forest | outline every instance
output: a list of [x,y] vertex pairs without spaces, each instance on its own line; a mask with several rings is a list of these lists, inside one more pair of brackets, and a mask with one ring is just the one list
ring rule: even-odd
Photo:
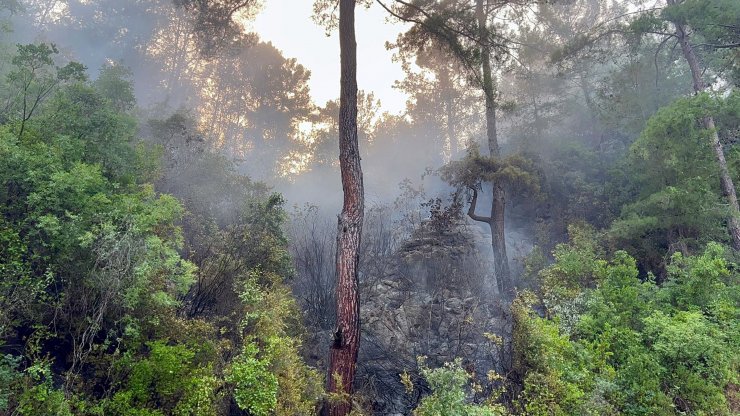
[[277,416],[740,415],[740,206],[735,185],[740,179],[740,0],[0,0],[0,416]]

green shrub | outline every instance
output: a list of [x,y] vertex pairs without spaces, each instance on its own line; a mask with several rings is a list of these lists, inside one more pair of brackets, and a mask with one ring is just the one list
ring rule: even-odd
[[[737,273],[724,257],[724,251],[719,244],[709,244],[703,254],[687,257],[678,254],[673,256],[665,283],[659,287],[653,280],[640,281],[635,260],[624,252],[617,252],[611,261],[605,262],[595,274],[597,286],[582,291],[583,303],[575,310],[557,309],[551,318],[540,317],[532,307],[535,301],[533,296],[522,293],[512,306],[514,318],[514,371],[523,384],[514,404],[519,412],[530,415],[573,414],[606,415],[610,414],[643,415],[703,414],[730,415],[728,395],[738,380],[737,371],[740,358],[738,330]],[[556,263],[544,272],[545,276],[564,275],[569,282],[594,273],[588,269],[569,266],[569,256],[556,256]],[[573,326],[561,325],[561,317],[577,321]],[[559,251],[578,249],[571,245],[565,245]],[[552,279],[546,284],[560,284]]]
[[482,404],[478,405],[468,403],[466,389],[469,383],[470,376],[462,367],[460,359],[436,369],[431,369],[425,365],[424,361],[420,358],[420,372],[430,386],[431,394],[423,398],[419,405],[414,411],[414,416],[494,416],[507,414],[502,406]]

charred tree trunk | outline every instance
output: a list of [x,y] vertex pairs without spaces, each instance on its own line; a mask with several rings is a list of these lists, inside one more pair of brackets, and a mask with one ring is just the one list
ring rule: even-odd
[[[495,90],[490,62],[490,51],[487,43],[488,35],[486,14],[483,0],[476,0],[476,7],[481,45],[482,74],[483,90],[485,96],[486,112],[486,128],[490,158],[500,158],[500,151],[497,138]],[[495,182],[492,186],[492,200],[491,213],[488,221],[492,232],[492,242],[496,275],[499,288],[503,292],[510,288],[510,274],[505,239],[505,191],[503,185]]]
[[[728,219],[728,230],[732,238],[732,242],[734,250],[740,250],[740,207],[737,196],[735,187],[729,171],[722,146],[719,137],[713,117],[710,115],[703,119],[703,123],[706,129],[710,130],[711,138],[711,143],[719,169],[721,190],[728,201],[730,206],[730,215]],[[694,92],[698,93],[703,92],[706,86],[701,76],[702,74],[698,60],[693,48],[689,42],[689,37],[684,25],[673,21],[676,28],[676,35],[681,46],[683,54],[689,66],[692,75]],[[670,5],[675,1],[669,1]]]
[[[501,264],[501,262],[506,260],[506,253],[499,251],[501,246],[505,248],[505,242],[498,240],[499,236],[503,236],[503,223],[497,223],[493,216],[488,217],[477,215],[476,212],[478,194],[476,189],[472,189],[473,194],[468,211],[468,216],[472,219],[476,221],[487,223],[490,228],[492,236],[492,247],[494,258],[494,267],[496,271],[505,269],[508,273],[508,264]],[[497,272],[495,279],[494,286],[497,293],[504,293],[507,289],[506,282]]]
[[339,31],[341,58],[341,79],[339,129],[340,167],[344,198],[343,208],[338,221],[337,252],[336,257],[337,279],[337,323],[330,351],[330,359],[327,386],[329,392],[340,395],[343,399],[327,402],[326,413],[331,416],[344,416],[351,412],[351,397],[359,347],[360,330],[359,311],[358,274],[359,252],[364,211],[364,192],[357,133],[357,116],[356,45],[354,21],[355,0],[340,0],[339,11]]
[[490,225],[492,236],[492,245],[493,249],[495,270],[500,291],[503,293],[511,289],[510,274],[505,238],[505,225],[504,221],[505,203],[505,193],[501,184],[494,183],[493,188],[493,196],[491,216],[492,220]]

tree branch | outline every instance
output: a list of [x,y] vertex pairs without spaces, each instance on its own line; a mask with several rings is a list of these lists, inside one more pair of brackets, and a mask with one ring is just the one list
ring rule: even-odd
[[656,76],[655,79],[655,86],[657,90],[659,82],[659,80],[658,82],[659,76],[659,69],[658,60],[659,54],[662,49],[665,45],[671,38],[672,37],[665,37],[660,43],[657,48],[654,55],[654,63]]
[[[415,19],[411,17],[405,17],[398,14],[380,0],[376,0],[377,3],[391,15],[405,22],[418,24],[425,27],[434,33],[435,29],[427,24],[423,20]],[[463,37],[477,44],[482,43],[482,40],[478,39],[473,35],[454,28],[444,23],[441,28]],[[430,13],[418,6],[402,0],[392,0],[417,11],[427,19],[433,19],[433,17]]]
[[738,48],[740,47],[740,43],[728,44],[718,44],[700,43],[702,44],[697,44],[693,46],[700,47],[708,47],[718,49],[731,49]]
[[478,196],[476,188],[471,188],[473,194],[468,211],[468,216],[475,221],[483,222],[491,224],[492,218],[488,217],[480,216],[475,213],[477,202],[477,196]]

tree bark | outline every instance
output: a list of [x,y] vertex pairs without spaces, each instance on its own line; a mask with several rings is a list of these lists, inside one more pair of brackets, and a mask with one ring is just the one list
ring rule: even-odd
[[331,349],[327,387],[328,392],[341,395],[343,400],[338,401],[334,400],[327,403],[327,414],[331,416],[344,416],[351,412],[351,397],[359,347],[360,333],[358,279],[359,252],[364,212],[364,192],[357,133],[357,87],[356,72],[357,68],[354,14],[356,0],[340,0],[339,9],[339,31],[341,58],[341,79],[339,127],[340,166],[344,198],[343,208],[338,221],[337,250],[336,257],[337,279],[337,324]]
[[[489,217],[480,216],[475,213],[477,205],[477,201],[478,195],[477,190],[473,188],[472,190],[473,194],[468,211],[468,216],[475,221],[484,222],[488,224],[491,230],[492,238],[492,248],[494,255],[494,269],[500,267],[495,263],[499,257],[497,252],[498,248],[497,243],[494,237],[496,234],[494,221]],[[493,287],[496,294],[502,293],[504,289],[502,282],[498,275],[494,275]]]
[[[703,123],[706,129],[710,130],[711,138],[710,136],[712,146],[719,169],[721,190],[728,201],[730,206],[730,215],[728,219],[728,230],[732,238],[733,249],[740,250],[740,207],[737,196],[735,186],[729,171],[722,146],[719,137],[713,117],[710,115],[703,119]],[[702,74],[698,60],[693,48],[689,42],[689,37],[684,25],[677,22],[673,22],[676,28],[676,34],[682,49],[683,54],[689,66],[692,75],[694,92],[698,93],[702,92],[707,88],[701,76]],[[675,1],[670,0],[668,4],[675,4]]]
[[[486,108],[486,130],[490,158],[500,158],[500,151],[497,136],[497,131],[495,109],[496,105],[495,98],[495,89],[490,62],[490,51],[486,41],[488,37],[487,18],[483,0],[476,0],[476,12],[478,20],[481,51],[483,86]],[[492,202],[490,220],[489,224],[491,229],[495,269],[498,284],[502,293],[510,288],[510,275],[505,238],[505,191],[503,185],[499,183],[492,183]]]

